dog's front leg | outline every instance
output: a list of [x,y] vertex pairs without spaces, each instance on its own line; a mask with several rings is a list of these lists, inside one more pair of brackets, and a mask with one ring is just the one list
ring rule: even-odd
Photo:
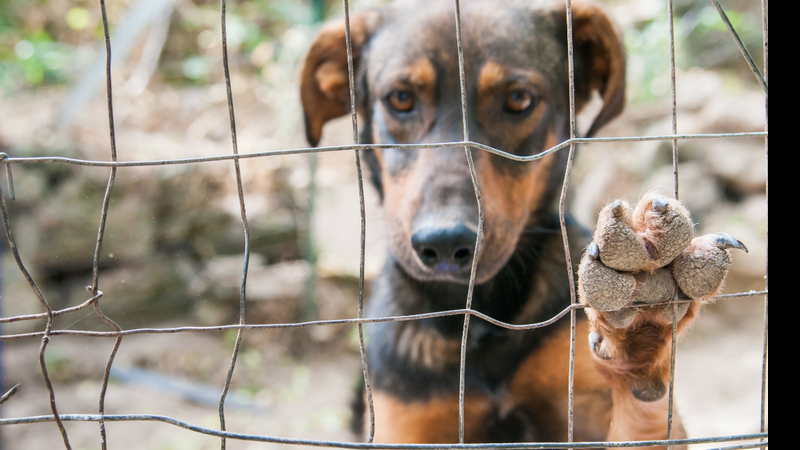
[[[668,400],[666,396],[669,379],[673,316],[677,313],[679,333],[693,320],[702,302],[718,294],[731,263],[728,253],[729,248],[746,249],[743,244],[725,233],[702,236],[692,239],[693,226],[688,212],[680,202],[649,193],[633,211],[624,201],[616,200],[601,211],[594,239],[582,259],[579,271],[579,287],[581,302],[589,306],[586,310],[591,326],[589,341],[598,370],[607,378],[612,388],[614,407],[608,440],[645,440],[666,438]],[[673,439],[686,436],[675,414]]]

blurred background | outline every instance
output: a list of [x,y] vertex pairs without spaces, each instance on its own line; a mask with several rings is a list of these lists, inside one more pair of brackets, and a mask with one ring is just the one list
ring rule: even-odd
[[[232,162],[118,169],[99,266],[102,310],[124,328],[236,324],[244,244]],[[252,250],[247,287],[247,323],[272,323],[356,317],[360,220],[353,152],[248,159],[241,162]],[[221,55],[219,3],[202,0],[108,0],[107,5],[112,38],[114,106],[118,158],[123,161],[166,159],[230,154],[232,150]],[[93,160],[110,160],[102,19],[98,3],[79,0],[0,0],[0,150],[12,156],[61,156]],[[316,439],[355,440],[348,430],[350,400],[361,372],[354,326],[327,326],[302,330],[246,331],[226,408],[227,430],[245,433]],[[301,0],[258,0],[228,3],[228,45],[240,153],[306,147],[298,90],[298,65],[321,20],[342,16],[341,2]],[[88,299],[93,252],[108,169],[56,163],[13,165],[15,200],[7,204],[21,257],[54,310],[76,305]],[[759,431],[761,349],[763,344],[763,297],[722,300],[708,307],[679,345],[675,400],[691,437],[750,433]],[[236,334],[218,332],[128,336],[122,340],[106,400],[106,414],[158,414],[213,428],[218,427],[217,406]],[[698,233],[728,231],[747,244],[750,254],[736,253],[725,293],[764,289],[767,225],[764,139],[680,140],[680,195],[693,214]],[[711,2],[675,0],[678,130],[680,134],[764,131],[765,97]],[[666,2],[659,0],[609,0],[602,2],[623,30],[628,51],[628,106],[623,116],[602,131],[603,137],[671,134],[670,71]],[[579,149],[569,191],[574,215],[589,228],[601,206],[620,196],[634,202],[650,188],[673,193],[671,141],[585,145]],[[57,337],[47,346],[46,359],[61,413],[96,414],[102,373],[114,340],[106,338]],[[5,390],[19,382],[23,389],[0,408],[3,418],[51,414],[38,361],[39,338],[2,342],[2,382]],[[219,440],[159,423],[106,423],[110,448],[183,449],[218,448]],[[42,313],[41,306],[16,264],[2,235],[2,316]],[[726,0],[721,3],[760,67],[762,63],[760,4],[754,1]],[[63,444],[55,424],[0,427],[3,448],[57,448]],[[366,276],[371,279],[380,271],[385,253],[381,208],[371,186],[367,186]],[[100,439],[97,423],[65,423],[73,448],[98,448]],[[108,330],[90,310],[58,317],[55,329]],[[328,124],[321,145],[351,144],[350,118],[346,117]],[[42,331],[44,320],[3,324],[3,334]],[[264,449],[272,445],[228,441],[228,449]],[[379,0],[352,0],[351,10],[381,5]]]

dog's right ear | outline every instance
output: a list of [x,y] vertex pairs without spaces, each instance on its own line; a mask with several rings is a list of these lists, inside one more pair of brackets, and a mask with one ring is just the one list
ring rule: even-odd
[[[301,99],[304,110],[307,141],[313,146],[317,146],[321,137],[323,125],[330,120],[342,116],[351,110],[344,20],[324,24],[314,40],[306,56],[301,73]],[[350,16],[350,25],[353,60],[356,69],[365,45],[382,20],[378,11],[366,11]]]

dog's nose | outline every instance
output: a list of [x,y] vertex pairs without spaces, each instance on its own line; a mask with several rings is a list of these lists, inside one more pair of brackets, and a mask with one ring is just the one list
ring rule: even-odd
[[411,239],[412,246],[424,265],[439,272],[448,273],[464,272],[471,267],[477,235],[476,231],[464,223],[458,223],[448,227],[426,226],[416,229]]

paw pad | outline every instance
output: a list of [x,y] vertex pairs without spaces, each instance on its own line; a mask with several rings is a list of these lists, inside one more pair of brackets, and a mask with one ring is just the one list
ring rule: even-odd
[[[730,264],[728,249],[735,248],[746,250],[745,245],[726,233],[707,235],[692,239],[693,227],[689,213],[679,201],[649,194],[634,209],[623,200],[615,200],[601,211],[593,241],[583,258],[579,270],[579,289],[582,302],[603,313],[606,322],[617,328],[629,327],[641,312],[652,311],[665,322],[671,322],[674,310],[672,304],[663,304],[679,299],[700,299],[716,295],[720,289]],[[678,308],[679,319],[688,312],[689,303],[679,303]]]

